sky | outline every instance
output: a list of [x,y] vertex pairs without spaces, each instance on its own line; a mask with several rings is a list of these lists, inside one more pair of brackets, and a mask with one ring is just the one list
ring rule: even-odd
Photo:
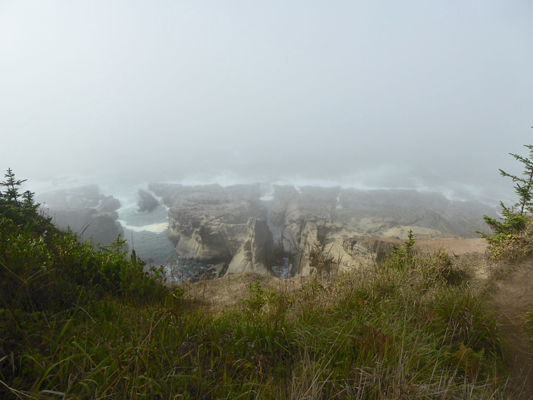
[[513,185],[499,175],[498,168],[520,175],[522,168],[508,153],[529,154],[523,145],[533,143],[533,4],[532,0],[334,1],[291,0],[241,1],[29,0],[22,1],[0,0],[0,169],[12,168],[19,178],[40,179],[76,175],[127,180],[182,180],[190,177],[224,175],[239,179],[298,179],[325,182],[345,182],[376,187],[431,186],[455,185],[474,190],[496,190]]

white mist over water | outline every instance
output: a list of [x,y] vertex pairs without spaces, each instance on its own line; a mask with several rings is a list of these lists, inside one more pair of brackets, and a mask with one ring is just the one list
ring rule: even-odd
[[30,179],[23,184],[23,190],[28,189],[38,194],[53,190],[72,188],[90,184],[99,184],[100,192],[106,195],[112,195],[121,201],[122,209],[136,208],[139,199],[138,194],[139,189],[147,190],[148,182],[160,182],[178,184],[189,186],[216,184],[224,187],[234,185],[243,184],[260,183],[263,200],[268,200],[273,193],[273,185],[291,185],[297,188],[306,186],[327,187],[340,187],[344,189],[373,190],[401,189],[425,192],[440,192],[450,200],[476,200],[495,207],[501,200],[506,204],[511,204],[515,202],[516,196],[513,189],[514,183],[508,178],[501,178],[499,184],[493,182],[469,183],[446,181],[432,183],[420,177],[409,176],[408,172],[392,167],[382,167],[372,170],[328,178],[312,178],[295,175],[273,176],[243,176],[231,170],[220,171],[212,174],[208,173],[194,174],[180,179],[148,180],[137,182],[133,179],[127,181],[116,179],[111,175],[101,177],[95,176],[71,175],[54,177],[53,179]]

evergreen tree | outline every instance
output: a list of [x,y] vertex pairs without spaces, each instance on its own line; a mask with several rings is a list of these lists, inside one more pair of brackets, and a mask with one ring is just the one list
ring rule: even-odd
[[0,186],[3,186],[7,188],[3,193],[0,190],[0,200],[5,203],[15,205],[19,205],[19,200],[22,196],[19,193],[19,186],[27,180],[19,180],[15,179],[15,176],[11,168],[8,168],[7,172],[5,175],[6,181],[0,182]]
[[[519,199],[517,203],[510,207],[505,206],[503,202],[499,202],[502,209],[502,216],[501,221],[485,216],[484,217],[485,221],[490,228],[497,234],[511,234],[518,233],[524,229],[527,217],[533,213],[533,145],[525,145],[524,147],[528,148],[530,152],[530,158],[521,156],[517,154],[510,153],[513,157],[524,165],[523,177],[510,174],[500,169],[501,176],[510,177],[516,184],[514,187]],[[483,238],[487,236],[482,234]]]
[[526,178],[523,178],[509,174],[500,169],[501,176],[512,178],[513,182],[518,182],[515,186],[515,191],[519,197],[520,201],[514,205],[514,209],[520,209],[519,214],[523,215],[525,213],[533,213],[533,195],[532,191],[533,179],[533,145],[525,145],[524,147],[528,148],[530,152],[530,159],[516,154],[510,153],[514,158],[524,164],[524,170],[523,174]]
[[6,180],[0,183],[0,187],[5,187],[5,191],[0,191],[0,218],[5,218],[14,221],[16,224],[25,226],[43,232],[47,230],[48,223],[52,219],[38,214],[38,209],[40,204],[34,202],[34,194],[28,190],[21,194],[19,191],[20,187],[26,180],[17,180],[13,171],[9,168],[5,176]]

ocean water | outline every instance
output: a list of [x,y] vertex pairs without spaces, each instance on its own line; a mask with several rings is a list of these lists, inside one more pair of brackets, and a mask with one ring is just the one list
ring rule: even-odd
[[[214,264],[203,264],[180,257],[175,250],[175,245],[167,237],[167,233],[169,221],[168,216],[168,209],[158,197],[154,195],[159,202],[159,206],[151,212],[138,212],[139,188],[147,190],[147,185],[137,185],[133,187],[125,187],[121,189],[117,186],[106,188],[106,195],[109,191],[114,190],[113,196],[120,200],[122,206],[118,211],[120,223],[124,230],[124,237],[131,249],[135,249],[136,253],[143,261],[147,262],[146,268],[154,267],[158,268],[162,267],[167,280],[171,282],[194,281],[205,278],[211,278],[215,277]],[[288,263],[288,259],[283,259],[283,265],[273,265],[273,271],[277,277],[287,279],[294,275],[293,265]],[[269,207],[273,199],[273,190],[271,185],[264,185],[261,200],[265,206]],[[269,224],[275,239],[281,236],[282,228]]]
[[167,237],[169,221],[168,216],[168,209],[159,198],[159,206],[151,212],[138,212],[138,206],[139,196],[137,191],[141,188],[147,191],[147,185],[141,185],[102,187],[101,190],[106,194],[111,194],[121,202],[121,208],[117,211],[119,215],[119,221],[124,230],[124,238],[127,242],[130,249],[134,249],[138,257],[147,263],[145,269],[148,270],[152,267],[157,268],[163,268],[165,278],[169,282],[194,281],[201,279],[214,277],[213,265],[198,263],[192,260],[186,260],[179,256],[175,249],[175,245]]

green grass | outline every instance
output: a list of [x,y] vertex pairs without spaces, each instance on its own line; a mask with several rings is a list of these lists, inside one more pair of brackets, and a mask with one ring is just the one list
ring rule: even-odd
[[259,282],[250,285],[248,297],[219,311],[199,310],[181,287],[172,291],[159,284],[157,270],[150,276],[143,273],[143,262],[122,251],[120,239],[109,247],[93,252],[91,245],[78,243],[73,235],[56,230],[33,210],[3,199],[0,205],[0,398],[39,399],[73,398],[152,399],[483,399],[506,398],[506,371],[502,370],[503,343],[496,321],[485,308],[482,295],[471,289],[467,272],[456,265],[442,252],[427,256],[414,253],[409,242],[395,250],[387,262],[367,269],[350,272],[331,280],[310,279],[297,290],[274,291],[263,288]]

